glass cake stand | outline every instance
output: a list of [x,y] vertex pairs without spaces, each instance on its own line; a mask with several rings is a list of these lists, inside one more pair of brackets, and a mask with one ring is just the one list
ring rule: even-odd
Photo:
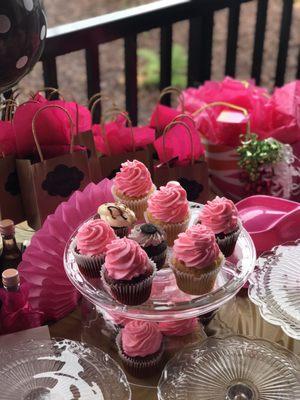
[[51,340],[32,340],[17,344],[8,351],[0,350],[1,363],[0,376],[1,399],[10,400],[64,400],[68,399],[101,400],[131,400],[131,390],[125,374],[112,358],[97,348],[81,343],[65,339]]
[[171,400],[175,399],[188,400],[298,400],[300,396],[300,359],[284,348],[267,341],[258,339],[251,339],[241,336],[230,336],[222,339],[209,338],[201,344],[187,348],[177,354],[166,366],[162,374],[158,387],[158,400]]
[[[150,299],[144,304],[137,306],[126,306],[117,302],[106,289],[102,283],[101,279],[91,281],[84,277],[80,272],[72,254],[71,247],[77,232],[78,228],[67,242],[64,257],[64,264],[67,275],[73,284],[82,294],[87,299],[97,307],[109,313],[113,312],[114,316],[120,316],[133,319],[148,320],[157,322],[179,320],[195,317],[206,314],[220,307],[233,297],[243,286],[254,269],[256,258],[255,248],[250,236],[245,229],[242,229],[233,255],[227,259],[219,274],[213,291],[201,296],[193,296],[185,294],[177,288],[175,277],[170,267],[164,268],[158,272],[154,279],[152,291]],[[196,203],[190,203],[190,225],[194,224],[197,217],[202,206]],[[173,249],[169,249],[170,254]]]

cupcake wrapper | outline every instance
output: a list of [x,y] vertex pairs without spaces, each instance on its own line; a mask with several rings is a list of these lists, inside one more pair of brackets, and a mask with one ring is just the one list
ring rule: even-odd
[[167,238],[168,246],[173,246],[174,242],[177,238],[179,234],[179,233],[184,232],[187,228],[189,223],[190,215],[184,222],[180,223],[166,223],[156,221],[152,221],[150,217],[150,220],[146,211],[144,215],[146,222],[151,223],[158,225],[165,231]]
[[156,273],[156,267],[155,263],[150,260],[150,264],[152,265],[153,269],[153,273],[142,281],[137,283],[131,283],[129,280],[128,283],[120,283],[116,282],[112,283],[108,282],[105,278],[105,265],[102,269],[101,276],[103,280],[108,286],[114,298],[121,303],[127,305],[138,305],[142,304],[147,301],[151,294],[152,284],[153,279]]
[[152,256],[150,256],[150,257],[156,265],[157,269],[158,270],[164,267],[166,261],[167,251],[166,249],[165,251],[158,255]]
[[124,204],[134,212],[138,221],[142,220],[145,212],[147,208],[147,204],[148,200],[154,192],[156,188],[153,184],[153,187],[149,194],[141,199],[131,200],[121,197],[117,195],[115,190],[115,186],[112,187],[112,193],[115,200],[115,201],[120,202]]
[[233,254],[237,241],[238,238],[241,232],[241,225],[237,230],[225,235],[225,237],[221,238],[216,235],[216,240],[221,251],[224,255],[225,257],[229,257]]
[[129,232],[129,228],[127,227],[112,227],[112,228],[117,236],[120,238],[126,237],[127,236]]
[[212,291],[218,274],[221,270],[222,264],[218,267],[209,272],[203,273],[200,277],[196,277],[193,275],[186,272],[179,271],[176,267],[172,266],[173,271],[176,279],[177,285],[179,289],[188,294],[195,295],[203,295]]
[[100,278],[100,274],[102,266],[103,265],[105,260],[105,256],[104,255],[94,256],[87,256],[80,254],[76,251],[76,242],[74,242],[72,250],[74,257],[79,269],[82,274],[83,275],[89,278]]
[[128,356],[123,352],[121,344],[121,336],[120,332],[117,336],[116,341],[119,356],[121,359],[125,369],[133,376],[138,378],[142,378],[152,376],[156,373],[160,373],[163,367],[164,361],[164,355],[165,347],[163,343],[159,351],[155,353],[149,359],[149,355],[146,359],[131,357]]

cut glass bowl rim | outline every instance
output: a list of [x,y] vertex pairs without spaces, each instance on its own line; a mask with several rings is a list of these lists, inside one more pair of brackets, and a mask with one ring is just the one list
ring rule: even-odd
[[[299,314],[299,322],[294,319],[282,308],[278,306],[276,315],[272,309],[273,307],[265,301],[265,297],[263,291],[265,288],[260,285],[260,280],[264,280],[266,274],[272,265],[271,263],[275,258],[278,249],[283,246],[300,246],[300,239],[294,241],[289,241],[274,247],[269,251],[265,252],[258,258],[256,268],[250,276],[249,281],[248,295],[250,300],[256,305],[258,306],[261,317],[266,321],[274,325],[281,327],[285,334],[294,339],[300,340],[300,311]],[[299,275],[300,273],[300,267],[299,269]],[[299,293],[299,299],[300,297],[300,291]]]
[[117,362],[108,354],[99,348],[80,341],[76,341],[71,339],[55,337],[56,338],[42,339],[30,339],[22,341],[10,346],[8,350],[4,348],[0,348],[0,356],[3,361],[4,357],[7,361],[7,365],[1,367],[0,372],[3,371],[8,370],[11,362],[17,362],[16,354],[22,355],[21,359],[26,359],[27,354],[32,356],[35,349],[51,348],[55,350],[55,344],[68,344],[68,351],[72,352],[82,358],[87,358],[89,363],[97,370],[103,371],[104,367],[104,364],[108,364],[110,369],[108,373],[111,375],[114,373],[119,386],[117,393],[120,393],[121,385],[123,389],[123,395],[128,394],[126,400],[131,400],[132,396],[131,389],[125,373]]
[[[194,344],[186,347],[175,355],[171,360],[169,360],[165,366],[158,384],[158,400],[164,400],[163,393],[164,385],[169,382],[168,370],[172,370],[174,367],[178,367],[183,357],[196,351],[206,350],[208,352],[213,352],[213,347],[211,350],[207,344],[213,345],[214,344],[219,345],[224,344],[225,347],[228,342],[232,341],[236,343],[239,342],[245,344],[257,344],[259,348],[264,349],[267,351],[276,352],[278,357],[281,355],[281,361],[290,367],[295,371],[295,376],[298,377],[300,382],[300,356],[298,356],[286,348],[278,344],[265,339],[249,336],[235,334],[231,334],[223,337],[213,336],[215,337],[209,337],[199,344]],[[300,383],[299,384],[299,393],[300,391]]]

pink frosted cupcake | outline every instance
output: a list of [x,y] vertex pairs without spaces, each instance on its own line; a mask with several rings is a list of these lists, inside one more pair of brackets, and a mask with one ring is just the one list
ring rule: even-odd
[[73,252],[75,259],[82,274],[91,278],[100,278],[100,271],[105,258],[106,248],[109,243],[110,243],[117,238],[112,228],[106,223],[99,219],[86,222],[78,231],[73,246]]
[[184,336],[189,334],[193,332],[198,328],[199,328],[199,323],[197,318],[192,318],[188,319],[165,322],[159,322],[158,326],[163,335],[168,336]]
[[214,232],[217,242],[223,254],[227,257],[231,256],[235,248],[236,243],[241,230],[241,224],[238,217],[238,213],[237,209],[232,201],[224,197],[221,198],[217,196],[214,200],[208,201],[199,214],[199,220],[198,222],[206,226]]
[[195,225],[188,229],[185,233],[181,233],[178,239],[174,242],[172,266],[176,279],[177,285],[183,292],[194,295],[202,295],[209,292],[213,289],[216,279],[222,265],[224,258],[216,242],[214,234],[209,229],[202,225]]
[[112,193],[116,201],[123,203],[134,212],[138,220],[141,220],[147,207],[147,201],[155,189],[155,187],[151,179],[150,173],[144,164],[139,161],[136,160],[132,161],[127,161],[121,165],[121,170],[116,175],[112,189]]
[[166,355],[168,359],[174,356],[178,351],[182,350],[183,347],[197,343],[199,343],[204,340],[206,336],[197,318],[186,319],[177,321],[165,322],[160,322],[158,325],[159,329],[165,337],[165,349]]
[[139,378],[143,378],[149,376],[153,376],[156,372],[160,372],[163,362],[164,349],[163,340],[163,336],[159,330],[157,324],[144,321],[135,320],[126,324],[117,337],[117,345],[119,350],[119,354],[125,368],[131,375]]
[[156,270],[155,264],[148,257],[144,250],[134,241],[126,238],[116,239],[107,246],[105,264],[102,269],[102,277],[110,289],[112,294],[120,303],[128,305],[138,305],[144,303],[150,297],[153,278],[155,274]]
[[172,246],[179,233],[184,231],[187,228],[189,220],[189,206],[186,192],[178,182],[172,181],[163,186],[152,195],[148,201],[148,206],[145,217],[148,222],[160,226],[165,232],[167,236],[168,245]]

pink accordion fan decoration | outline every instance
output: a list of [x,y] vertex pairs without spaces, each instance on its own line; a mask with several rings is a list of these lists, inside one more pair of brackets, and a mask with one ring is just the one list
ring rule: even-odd
[[111,190],[112,183],[108,179],[104,179],[98,185],[91,183],[82,192],[76,191],[68,201],[61,204],[52,215],[48,216],[42,228],[33,237],[30,245],[23,255],[23,260],[18,269],[22,280],[27,282],[29,289],[29,302],[34,309],[44,312],[46,320],[57,320],[62,318],[76,307],[80,295],[71,283],[66,275],[63,264],[63,256],[66,243],[71,235],[78,226],[96,212],[99,205],[105,202],[113,201]]

